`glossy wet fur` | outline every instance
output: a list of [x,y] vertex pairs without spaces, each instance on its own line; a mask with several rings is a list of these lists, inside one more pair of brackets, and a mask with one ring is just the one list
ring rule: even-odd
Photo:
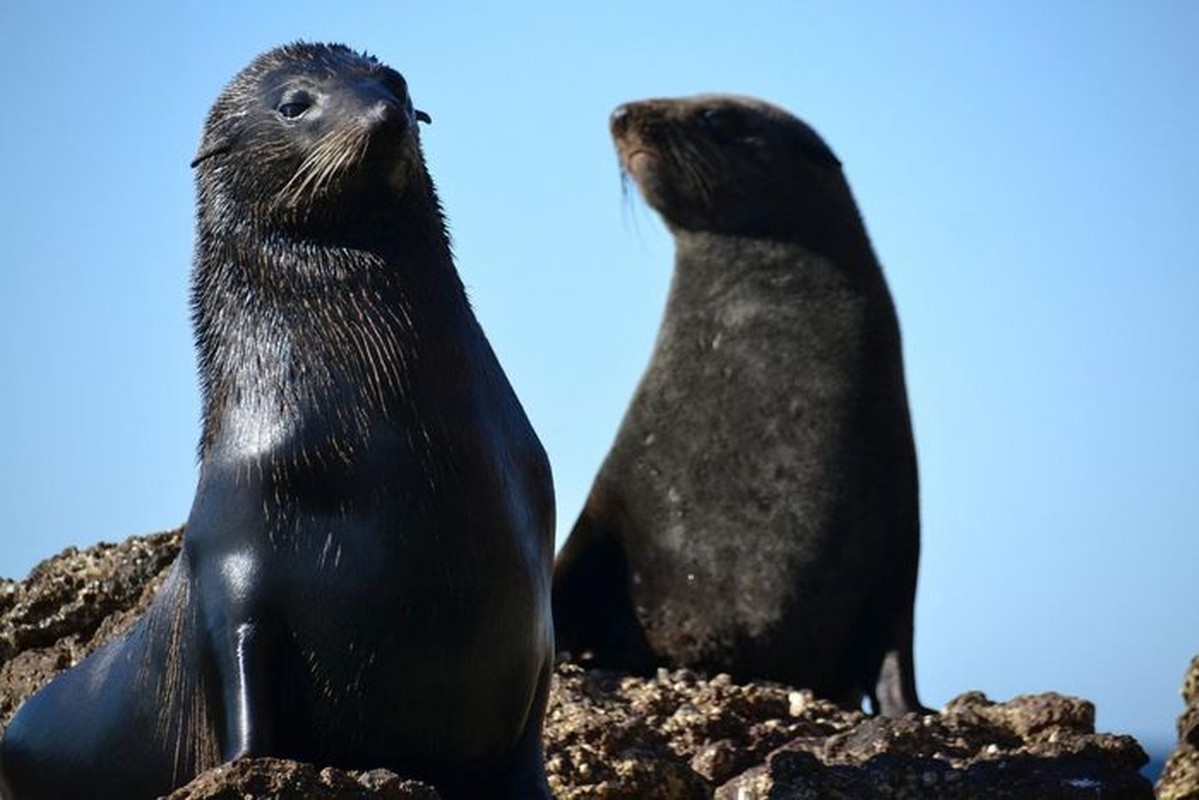
[[654,352],[582,513],[555,565],[554,610],[559,647],[578,655],[590,652],[596,664],[642,671],[664,663],[786,681],[855,707],[865,695],[884,714],[919,709],[911,655],[911,626],[919,543],[916,468],[903,376],[898,327],[890,297],[836,156],[808,126],[776,107],[747,97],[703,96],[626,104],[613,113],[611,125],[621,167],[670,228],[677,244],[674,277]]
[[399,73],[339,46],[292,45],[261,56],[223,91],[210,115],[197,161],[199,200],[193,304],[204,404],[200,478],[180,560],[144,618],[127,634],[38,692],[15,718],[0,748],[0,769],[15,800],[155,797],[217,762],[244,755],[274,755],[351,768],[386,767],[434,782],[445,797],[547,797],[539,741],[553,648],[548,599],[554,501],[546,457],[473,315],[453,266],[439,204],[421,155],[416,112]]

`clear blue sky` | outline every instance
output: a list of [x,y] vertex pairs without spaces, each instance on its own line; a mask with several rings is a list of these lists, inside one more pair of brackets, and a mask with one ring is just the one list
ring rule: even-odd
[[479,316],[551,455],[558,489],[560,539],[569,530],[649,354],[670,277],[671,243],[653,212],[623,198],[605,118],[622,100],[716,90],[759,95],[793,110],[820,130],[843,161],[899,306],[921,470],[924,542],[917,610],[917,659],[922,695],[932,705],[975,687],[997,698],[1052,689],[1093,699],[1103,728],[1132,733],[1157,751],[1172,742],[1183,668],[1199,647],[1199,355],[1199,4],[1193,2],[739,3],[604,2],[585,12],[565,3],[457,4],[318,2],[65,4],[10,0],[0,7],[0,220],[1,505],[0,575],[17,577],[58,549],[175,526],[186,517],[195,485],[199,406],[186,298],[194,212],[191,160],[208,107],[226,81],[257,53],[297,37],[341,41],[372,52],[407,75],[417,105],[433,115],[424,146],[451,223],[459,265]]

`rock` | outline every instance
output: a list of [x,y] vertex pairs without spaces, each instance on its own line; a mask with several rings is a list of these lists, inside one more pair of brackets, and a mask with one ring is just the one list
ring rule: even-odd
[[635,798],[710,798],[713,787],[762,761],[770,751],[798,736],[822,737],[846,730],[866,718],[862,714],[845,712],[806,693],[808,713],[800,719],[791,715],[793,689],[770,683],[735,684],[725,675],[708,680],[688,671],[661,671],[653,678],[638,678],[601,671],[587,671],[574,664],[559,664],[546,722],[547,770],[552,790],[560,800]]
[[90,652],[126,628],[141,613],[179,551],[182,529],[156,535],[131,538],[119,544],[102,543],[82,551],[72,547],[36,566],[24,582],[0,581],[0,725],[6,725],[20,701],[58,672],[78,662]]
[[1199,800],[1199,654],[1192,659],[1185,677],[1181,693],[1186,707],[1178,721],[1178,744],[1168,759],[1157,783],[1157,792],[1159,800]]
[[[1148,759],[1133,738],[1094,733],[1094,707],[1086,701],[1050,693],[995,703],[976,691],[957,697],[941,714],[882,719],[844,710],[804,693],[769,683],[735,684],[723,675],[709,681],[688,671],[660,672],[653,678],[642,679],[583,669],[569,664],[559,666],[546,732],[550,784],[559,798],[698,798],[714,796],[719,800],[763,800],[810,798],[1153,798],[1152,787],[1137,771]],[[658,782],[641,782],[656,774]]]
[[1132,737],[1094,734],[1094,709],[1088,702],[1051,693],[1021,697],[995,704],[976,691],[952,700],[941,715],[870,718],[851,730],[825,739],[797,739],[771,754],[764,764],[721,786],[715,793],[716,800],[764,800],[778,798],[852,798],[856,799],[955,798],[1153,798],[1151,786],[1137,771],[1148,759]]
[[[768,682],[736,683],[727,676],[706,677],[684,670],[634,677],[562,663],[557,666],[546,724],[547,773],[558,800],[752,800],[806,798],[1152,798],[1152,787],[1137,771],[1148,759],[1132,737],[1094,733],[1094,707],[1086,701],[1050,693],[1019,697],[999,704],[974,691],[952,700],[940,714],[886,719],[843,710],[804,691]],[[25,582],[0,581],[0,724],[6,724],[17,704],[37,686],[128,626],[156,589],[179,548],[179,531],[78,551],[70,549],[36,567]],[[277,759],[249,759],[212,769],[170,795],[168,800],[337,800],[353,798],[436,798],[435,791],[383,770],[355,773]],[[1178,773],[1195,782],[1195,667],[1188,682],[1189,728],[1180,722],[1183,743],[1189,742],[1190,761],[1171,759],[1162,780]],[[1196,797],[1183,788],[1168,798]]]
[[261,758],[240,760],[205,772],[183,787],[170,794],[166,800],[292,800],[438,800],[438,794],[426,785],[403,779],[385,770],[374,770],[366,773],[344,772],[331,768],[320,769],[314,766],[281,759]]

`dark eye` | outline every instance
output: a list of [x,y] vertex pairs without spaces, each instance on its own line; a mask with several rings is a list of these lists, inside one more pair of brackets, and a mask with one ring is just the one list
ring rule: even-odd
[[312,97],[305,92],[297,92],[285,96],[277,108],[277,112],[283,117],[287,119],[294,119],[299,117],[305,113],[312,105]]
[[730,139],[738,137],[744,133],[744,121],[740,113],[727,107],[711,107],[702,110],[699,115],[699,122],[709,133],[720,139]]

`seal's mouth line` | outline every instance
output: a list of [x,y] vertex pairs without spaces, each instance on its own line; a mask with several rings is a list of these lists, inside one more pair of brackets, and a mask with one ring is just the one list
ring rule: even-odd
[[233,148],[227,143],[222,143],[201,151],[190,163],[189,167],[193,169],[210,158],[228,153]]

